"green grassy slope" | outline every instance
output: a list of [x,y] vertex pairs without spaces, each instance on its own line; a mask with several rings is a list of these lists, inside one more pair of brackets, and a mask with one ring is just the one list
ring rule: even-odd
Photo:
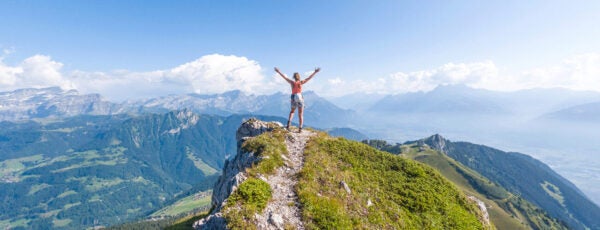
[[187,196],[179,200],[174,203],[155,212],[150,215],[151,219],[153,217],[157,218],[162,217],[174,217],[188,214],[196,212],[200,210],[208,210],[210,207],[211,197],[210,195],[212,191],[208,191],[206,192],[202,192]]
[[401,146],[402,157],[418,160],[437,169],[442,175],[451,181],[467,194],[474,196],[481,200],[488,205],[488,210],[492,223],[499,229],[567,229],[557,221],[550,217],[536,206],[509,192],[502,187],[490,181],[478,173],[447,156],[426,146],[422,147],[415,144]]
[[591,201],[575,186],[542,162],[524,154],[511,152],[506,152],[485,146],[463,142],[453,142],[443,139],[439,134],[419,141],[425,143],[434,148],[442,151],[448,156],[476,171],[490,180],[525,199],[546,211],[548,215],[559,220],[571,229],[600,229],[600,207]]
[[[309,229],[430,229],[480,229],[491,228],[482,224],[479,219],[480,212],[476,205],[469,201],[464,194],[432,168],[417,162],[377,150],[361,143],[339,138],[333,138],[321,133],[316,137],[311,139],[305,151],[305,164],[300,176],[298,187],[299,198],[302,205],[303,218]],[[343,180],[351,189],[349,193],[340,185]]]
[[[300,173],[297,188],[306,229],[494,229],[493,226],[486,226],[481,222],[482,214],[475,204],[467,199],[462,192],[433,169],[419,162],[382,152],[363,144],[341,138],[334,138],[320,132],[316,137],[311,138],[305,151],[305,165]],[[242,183],[229,199],[232,203],[228,203],[223,211],[230,229],[254,229],[252,218],[264,208],[264,204],[269,199],[270,189],[257,177],[270,173],[277,167],[282,165],[277,155],[286,154],[282,144],[285,131],[278,130],[261,135],[244,143],[244,149],[266,157],[247,170],[251,178]],[[189,229],[196,217],[185,217],[172,227],[179,229]],[[350,187],[350,194],[339,184],[342,180]]]

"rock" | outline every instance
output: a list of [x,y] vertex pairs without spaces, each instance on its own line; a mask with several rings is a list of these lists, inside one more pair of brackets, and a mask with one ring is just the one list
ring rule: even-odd
[[446,142],[448,141],[441,136],[442,135],[436,134],[432,136],[421,141],[425,144],[430,146],[434,149],[445,154],[447,154],[447,147]]
[[483,221],[483,223],[489,226],[490,224],[489,218],[489,214],[485,205],[485,203],[474,196],[468,196],[468,200],[469,199],[475,202],[476,202],[479,208],[482,212],[483,216],[482,215]]
[[238,144],[238,148],[241,147],[241,143],[243,143],[243,138],[248,137],[252,137],[257,136],[265,132],[271,131],[279,127],[283,127],[282,123],[276,122],[267,122],[261,121],[255,118],[250,118],[241,125],[238,129],[236,133],[236,140]]
[[345,181],[342,180],[340,183],[340,186],[344,188],[348,194],[351,194],[351,192],[350,188]]
[[369,199],[367,201],[367,207],[369,207],[373,205],[372,201]]
[[[238,152],[234,158],[225,162],[222,174],[214,185],[211,203],[214,210],[205,218],[194,223],[194,229],[225,229],[226,225],[225,221],[220,212],[226,199],[235,191],[240,184],[247,179],[245,169],[252,166],[252,164],[260,159],[253,153],[242,152],[241,146],[246,139],[257,136],[265,132],[271,131],[282,126],[280,123],[272,122],[265,122],[252,118],[241,124],[236,133],[236,138],[238,145]],[[262,181],[267,178],[261,177]]]
[[284,229],[284,221],[280,214],[273,213],[272,212],[270,213],[269,222],[277,228],[280,229]]
[[202,230],[209,229],[226,229],[226,222],[221,213],[217,213],[205,218],[198,221],[193,224],[193,228]]

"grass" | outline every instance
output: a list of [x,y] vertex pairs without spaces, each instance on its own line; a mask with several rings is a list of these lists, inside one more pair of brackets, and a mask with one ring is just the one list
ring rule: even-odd
[[4,180],[13,182],[17,182],[25,179],[21,175],[22,171],[23,172],[28,168],[27,165],[36,163],[43,160],[43,156],[40,154],[36,155],[25,157],[5,160],[0,162],[0,181]]
[[446,178],[451,181],[456,185],[465,193],[476,197],[484,202],[488,207],[488,211],[491,222],[499,229],[530,229],[532,225],[534,229],[560,229],[549,220],[542,218],[543,214],[534,206],[521,198],[515,196],[502,187],[490,181],[475,171],[465,166],[453,159],[443,154],[428,147],[419,150],[420,147],[415,144],[401,146],[403,150],[401,156],[408,158],[417,160],[437,169]]
[[199,199],[195,199],[196,194],[185,197],[174,204],[168,207],[162,209],[156,212],[151,215],[152,217],[165,216],[177,216],[182,214],[186,214],[198,209],[205,209],[209,207],[211,200],[211,196],[206,196]]
[[51,171],[52,173],[63,172],[74,169],[93,166],[98,165],[104,165],[113,166],[119,164],[123,164],[127,162],[127,158],[123,157],[126,148],[122,147],[112,147],[103,149],[104,154],[100,154],[95,150],[91,150],[83,152],[75,152],[65,158],[58,157],[52,160],[51,163],[59,161],[65,161],[71,159],[76,159],[78,158],[84,160],[77,164],[72,164],[64,168],[57,169]]
[[271,197],[272,192],[269,184],[262,180],[254,178],[249,178],[240,184],[238,188],[228,199],[224,214],[227,221],[227,227],[230,229],[257,229],[253,222],[255,214],[261,212],[266,206]]
[[563,206],[565,206],[564,202],[564,198],[559,188],[553,184],[547,181],[544,181],[544,183],[540,184],[547,194],[557,201],[558,202]]
[[77,203],[72,203],[64,205],[63,210],[66,210],[71,208],[75,206],[81,205],[81,202],[75,202]]
[[252,177],[256,177],[260,175],[268,175],[273,173],[275,169],[284,165],[282,154],[287,154],[287,148],[285,144],[285,131],[278,129],[271,132],[264,133],[248,140],[242,145],[242,150],[245,152],[251,152],[261,159],[261,160],[246,171]]
[[[301,172],[297,189],[303,213],[303,221],[308,229],[467,229],[486,229],[478,219],[480,211],[474,204],[468,201],[465,195],[433,169],[418,162],[376,150],[364,144],[339,138],[332,138],[320,132],[317,137],[311,138],[305,150],[305,165]],[[352,193],[347,193],[339,184],[343,181],[349,185]],[[368,200],[372,202],[372,206],[367,206]]]
[[40,184],[32,185],[28,193],[28,195],[33,195],[37,192],[43,189],[51,187],[51,185],[44,183]]
[[187,158],[194,162],[194,165],[206,175],[208,176],[216,174],[218,171],[215,169],[211,167],[199,158],[193,155],[193,153],[188,150],[187,151]]
[[71,195],[77,194],[78,193],[72,190],[67,190],[69,191],[66,191],[57,196],[57,198],[61,198]]
[[238,188],[228,199],[227,204],[223,211],[229,229],[256,229],[254,222],[255,214],[262,212],[268,202],[271,198],[272,192],[269,184],[258,178],[262,176],[270,175],[279,167],[285,165],[281,154],[287,154],[287,148],[285,144],[285,138],[286,132],[281,129],[276,129],[271,132],[267,132],[253,138],[246,140],[242,146],[243,151],[249,153],[254,153],[260,160],[246,170],[249,178],[240,184]]
[[52,222],[54,227],[56,228],[60,227],[64,227],[68,225],[68,224],[72,222],[72,220],[70,219],[54,219]]
[[189,215],[185,217],[175,221],[172,225],[165,228],[163,229],[168,230],[190,230],[195,222],[207,216],[209,212],[201,212],[203,213]]
[[90,177],[92,178],[87,178],[84,183],[86,183],[85,184],[84,188],[88,191],[97,191],[104,188],[118,185],[124,182],[126,182],[120,178],[106,179],[105,179],[94,177]]
[[27,227],[27,226],[30,221],[27,219],[17,219],[17,220],[10,221],[12,220],[0,220],[0,229],[10,229],[18,227],[23,227],[23,228]]

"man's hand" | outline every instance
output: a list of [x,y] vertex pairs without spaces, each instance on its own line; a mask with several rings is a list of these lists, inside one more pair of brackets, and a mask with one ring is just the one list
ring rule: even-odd
[[279,73],[281,71],[276,67],[275,66],[274,70]]
[[314,72],[316,73],[320,71],[320,69],[321,68],[317,67]]

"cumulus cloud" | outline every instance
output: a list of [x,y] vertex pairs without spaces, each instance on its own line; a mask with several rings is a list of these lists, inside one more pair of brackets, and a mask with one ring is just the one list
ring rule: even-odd
[[210,93],[217,93],[232,90],[241,90],[247,92],[257,92],[263,88],[264,78],[260,66],[256,61],[250,60],[245,57],[229,56],[225,56],[216,54],[201,57],[196,60],[179,66],[164,72],[165,79],[174,82],[180,82],[189,83],[194,92],[203,94]]
[[[63,71],[63,64],[45,55],[34,55],[15,65],[6,64],[3,57],[12,52],[5,50],[0,58],[0,92],[22,88],[59,86],[64,89],[76,89],[83,93],[99,93],[112,100],[120,100],[188,93],[211,94],[234,90],[241,90],[248,93],[267,94],[277,91],[288,91],[287,83],[274,73],[268,77],[264,75],[263,70],[258,62],[245,57],[215,54],[203,56],[197,59],[169,69],[141,72],[132,72],[125,70],[106,72],[89,72],[77,70],[68,72]],[[545,88],[560,87],[578,90],[589,90],[600,91],[600,54],[593,53],[570,57],[555,65],[533,68],[520,73],[502,73],[493,61],[465,63],[448,63],[433,69],[409,72],[399,72],[380,77],[368,79],[348,79],[341,77],[322,76],[320,81],[313,81],[309,88],[324,96],[339,96],[357,92],[366,93],[393,94],[420,91],[429,91],[440,85],[463,84],[477,88],[506,91],[533,88]]]
[[62,76],[61,69],[63,64],[52,60],[51,57],[43,55],[35,55],[26,59],[16,66],[12,66],[6,65],[0,58],[0,88],[8,90],[19,88],[32,87],[42,87],[59,86],[65,89],[70,89],[74,88],[72,82]]
[[570,57],[564,60],[560,65],[537,68],[527,71],[516,77],[521,79],[513,79],[513,81],[522,82],[523,87],[527,88],[536,87],[563,87],[578,90],[589,90],[600,91],[600,54],[596,53],[591,53]]
[[327,84],[319,87],[325,91],[325,95],[332,96],[340,96],[347,93],[361,92],[366,93],[391,94],[422,91],[429,91],[440,85],[459,84],[475,85],[488,79],[492,79],[498,77],[498,69],[492,61],[485,61],[484,62],[468,63],[449,63],[434,69],[409,72],[399,72],[391,74],[386,77],[382,77],[370,80],[344,80],[338,77],[328,80]]
[[109,72],[89,72],[77,70],[66,73],[62,70],[63,64],[53,60],[49,56],[39,55],[32,56],[15,66],[5,65],[0,58],[0,90],[6,91],[21,88],[36,88],[58,86],[64,89],[76,89],[83,93],[99,93],[110,99],[119,100],[134,98],[153,97],[174,94],[196,93],[205,94],[220,93],[232,90],[240,90],[250,93],[260,93],[277,86],[277,82],[272,82],[264,77],[261,67],[257,62],[244,57],[229,55],[212,54],[201,57],[195,60],[170,69],[145,72],[132,72],[124,70]]
[[322,94],[328,96],[339,96],[350,93],[360,92],[367,93],[390,94],[423,91],[429,91],[441,85],[463,84],[472,87],[500,91],[511,91],[534,88],[565,88],[575,90],[583,90],[600,91],[600,54],[592,53],[569,57],[558,64],[534,68],[518,73],[502,73],[496,65],[491,61],[467,63],[449,63],[433,69],[410,72],[399,72],[383,77],[368,80],[346,80],[338,77],[330,79],[318,87]]

